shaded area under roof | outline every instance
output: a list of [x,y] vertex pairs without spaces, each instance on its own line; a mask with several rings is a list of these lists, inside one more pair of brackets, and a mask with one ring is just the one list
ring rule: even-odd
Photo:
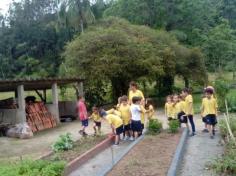
[[9,80],[11,79],[4,80],[0,80],[0,92],[16,91],[17,90],[17,86],[22,85],[24,85],[24,90],[28,91],[31,90],[42,90],[51,89],[52,85],[52,84],[57,83],[58,86],[60,86],[73,83],[79,83],[84,81],[85,80],[77,77],[68,77],[66,78],[49,78],[31,79],[19,79]]

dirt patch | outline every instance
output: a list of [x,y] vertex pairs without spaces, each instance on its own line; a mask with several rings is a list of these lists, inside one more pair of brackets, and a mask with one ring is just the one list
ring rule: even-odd
[[93,136],[89,136],[85,138],[82,138],[76,142],[75,143],[73,149],[71,150],[55,153],[45,158],[46,160],[57,161],[64,161],[69,162],[78,157],[98,144],[107,138],[107,136],[103,135],[102,136],[98,136],[94,137]]
[[166,175],[168,170],[174,154],[181,135],[181,133],[175,134],[162,133],[156,136],[147,136],[128,153],[113,169],[107,176],[124,176],[128,175],[133,176],[162,176]]

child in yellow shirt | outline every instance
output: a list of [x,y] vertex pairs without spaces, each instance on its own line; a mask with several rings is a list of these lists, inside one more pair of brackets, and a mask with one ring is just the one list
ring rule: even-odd
[[131,117],[130,106],[128,101],[128,97],[126,96],[122,96],[121,101],[119,108],[120,109],[118,109],[121,114],[121,119],[123,120],[124,134],[124,140],[128,140],[131,135],[131,129],[130,125]]
[[165,116],[167,117],[168,121],[172,120],[173,118],[173,98],[170,94],[168,97],[167,95],[165,106]]
[[101,117],[102,117],[106,119],[107,121],[111,126],[113,134],[115,134],[115,144],[114,144],[115,146],[119,145],[120,138],[120,134],[124,133],[123,132],[123,123],[122,119],[118,116],[114,114],[107,114],[106,111],[102,110],[101,111],[100,113]]
[[90,115],[90,119],[93,119],[94,122],[93,127],[94,131],[94,135],[97,135],[97,130],[99,135],[101,134],[101,118],[98,107],[94,106],[92,109],[93,112],[91,116]]
[[154,113],[155,113],[152,101],[152,99],[148,98],[147,100],[146,98],[146,103],[145,107],[147,115],[147,117],[150,121],[150,119],[154,119]]
[[195,134],[195,124],[193,118],[193,113],[194,115],[193,108],[193,98],[191,94],[191,92],[189,88],[186,88],[182,90],[182,95],[184,96],[185,100],[185,111],[189,122],[190,122],[192,130],[192,132],[191,136],[194,136]]
[[215,126],[217,123],[216,114],[217,116],[217,103],[215,98],[213,98],[213,90],[211,89],[206,89],[205,92],[206,98],[203,99],[202,104],[202,108],[201,106],[202,113],[205,117],[206,122],[208,130],[210,132],[210,136],[213,140],[215,133]]

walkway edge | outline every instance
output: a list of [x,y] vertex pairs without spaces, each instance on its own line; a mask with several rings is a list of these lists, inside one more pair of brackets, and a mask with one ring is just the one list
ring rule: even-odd
[[100,172],[96,175],[99,176],[104,176],[108,174],[113,168],[117,163],[118,165],[118,163],[130,150],[144,138],[145,134],[145,131],[144,134],[138,138],[138,139],[131,143],[123,153],[118,156],[117,157],[114,162],[113,165],[110,165],[106,167]]
[[176,176],[177,174],[178,169],[181,163],[181,159],[183,158],[183,154],[185,149],[186,144],[188,135],[188,129],[186,128],[185,127],[181,136],[180,140],[175,152],[174,157],[172,160],[170,167],[168,170],[167,176]]

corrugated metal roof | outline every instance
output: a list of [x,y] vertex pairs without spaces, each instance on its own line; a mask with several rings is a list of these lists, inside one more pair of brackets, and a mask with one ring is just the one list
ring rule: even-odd
[[50,89],[53,83],[57,83],[59,86],[69,84],[71,83],[82,82],[85,80],[77,77],[68,77],[64,78],[60,77],[55,78],[49,77],[51,78],[39,78],[33,79],[33,78],[15,79],[9,79],[1,80],[0,78],[0,92],[15,91],[19,85],[24,85],[25,90],[39,90]]

